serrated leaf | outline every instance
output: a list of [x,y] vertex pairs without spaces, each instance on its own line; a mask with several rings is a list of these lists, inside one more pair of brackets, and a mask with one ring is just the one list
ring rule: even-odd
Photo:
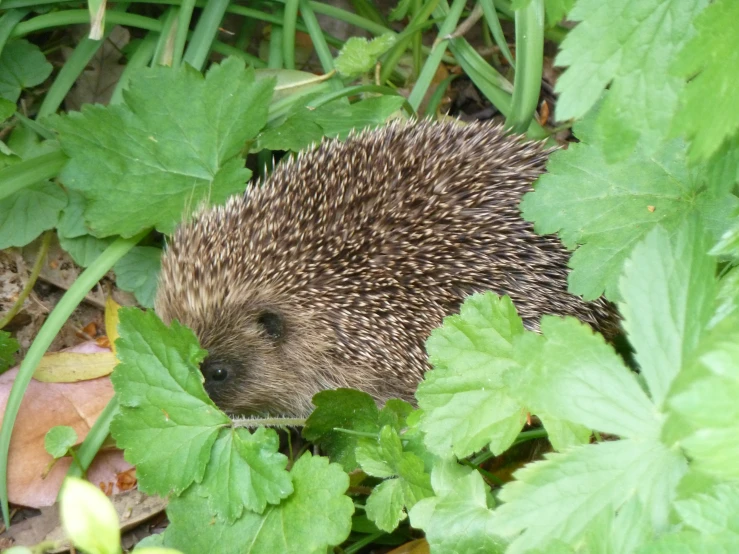
[[672,238],[662,227],[657,227],[636,247],[626,265],[620,288],[624,302],[618,306],[624,318],[623,326],[635,351],[635,358],[647,383],[655,407],[661,408],[674,378],[695,350],[702,334],[714,312],[716,292],[715,261],[707,255],[708,241],[695,220],[688,220]]
[[356,450],[357,460],[364,472],[375,477],[392,478],[382,483],[382,489],[376,488],[371,494],[367,502],[367,515],[382,531],[392,532],[403,517],[403,508],[410,509],[420,500],[433,495],[429,475],[425,472],[423,461],[412,452],[404,452],[400,437],[395,429],[388,424],[381,429],[377,440],[363,439]]
[[337,72],[345,76],[357,76],[368,72],[373,69],[379,57],[395,43],[395,35],[391,33],[387,33],[370,40],[362,37],[350,37],[345,43],[338,55],[334,61],[334,66]]
[[703,535],[690,531],[681,532],[664,535],[657,540],[642,547],[638,550],[638,554],[732,554],[739,551],[739,537],[733,533],[726,532],[711,536]]
[[535,223],[535,230],[541,234],[558,233],[566,246],[575,250],[570,262],[569,290],[589,300],[597,298],[604,292],[612,302],[620,299],[618,285],[623,265],[635,246],[658,224],[671,233],[693,214],[724,222],[719,227],[725,229],[736,205],[736,197],[729,194],[715,194],[706,188],[702,173],[686,168],[684,145],[674,140],[651,155],[638,151],[622,162],[609,165],[603,157],[601,147],[587,143],[573,144],[565,151],[556,152],[551,156],[546,173],[539,180],[534,191],[524,196],[521,207],[524,218]]
[[38,46],[22,39],[16,39],[5,44],[0,55],[0,96],[14,103],[19,99],[22,89],[32,87],[40,84],[48,78],[53,69],[52,65],[48,62]]
[[116,283],[120,289],[133,293],[140,304],[145,307],[153,307],[161,264],[162,249],[158,248],[137,246],[132,249],[113,266],[116,274]]
[[644,516],[655,530],[664,530],[667,525],[670,506],[678,482],[687,469],[687,462],[682,456],[658,442],[626,439],[578,447],[567,452],[547,455],[546,460],[528,465],[515,473],[516,481],[505,484],[498,497],[505,503],[496,510],[496,529],[506,536],[516,536],[507,552],[514,554],[542,545],[553,538],[571,542],[584,534],[599,513],[608,508],[616,511],[635,495],[644,507]]
[[739,396],[739,321],[735,315],[725,319],[708,334],[701,346],[695,363],[686,369],[681,377],[684,381],[667,403],[674,411],[665,428],[665,434],[681,436],[680,445],[690,455],[692,469],[723,479],[739,479],[739,468],[735,462],[739,454],[739,443],[736,439],[739,434],[739,406],[736,401]]
[[469,296],[461,306],[460,315],[445,318],[443,326],[433,331],[427,342],[430,362],[435,368],[425,374],[416,394],[420,406],[424,411],[420,428],[426,433],[425,443],[430,450],[441,457],[450,456],[465,457],[489,445],[493,452],[500,453],[510,446],[525,422],[525,414],[521,405],[509,393],[503,376],[506,371],[519,367],[512,357],[511,340],[523,332],[523,324],[510,299],[488,293]]
[[739,536],[739,486],[735,483],[721,483],[708,493],[698,494],[688,499],[675,501],[675,509],[685,523],[694,529],[705,534],[716,534],[726,531],[731,531]]
[[400,438],[395,430],[389,426],[383,427],[377,440],[364,439],[358,445],[356,449],[356,455],[357,461],[364,472],[371,476],[383,478],[391,477],[397,474],[397,467],[402,457],[403,451]]
[[9,332],[0,330],[0,373],[8,369],[15,361],[15,354],[18,350],[20,346],[17,340],[12,337]]
[[739,115],[735,107],[739,101],[739,75],[732,68],[739,66],[739,38],[735,25],[739,18],[739,3],[733,0],[715,0],[694,20],[697,33],[672,62],[674,73],[690,79],[681,95],[680,109],[675,113],[674,130],[692,139],[689,154],[692,161],[708,159],[729,137],[736,136],[739,129]]
[[388,425],[399,432],[405,425],[405,419],[412,409],[409,403],[396,399],[390,399],[382,409],[378,410],[377,406],[369,394],[358,390],[340,389],[321,391],[313,397],[313,402],[316,407],[309,417],[303,429],[303,437],[321,447],[322,451],[328,454],[331,460],[340,463],[348,473],[358,467],[355,452],[358,442],[357,436],[340,431],[341,429],[355,431],[362,433],[379,433],[383,426]]
[[3,199],[0,205],[0,249],[25,246],[38,237],[42,232],[55,227],[60,215],[61,211],[67,204],[67,195],[59,186],[48,181],[44,181],[24,188]]
[[352,500],[344,494],[349,484],[349,479],[338,464],[329,464],[327,458],[313,457],[307,452],[295,464],[290,472],[294,488],[294,493],[276,506],[268,506],[262,515],[247,511],[231,525],[217,519],[213,520],[207,506],[197,495],[190,492],[170,502],[167,511],[171,524],[165,533],[165,545],[189,552],[210,552],[216,543],[220,554],[324,554],[328,546],[340,544],[347,538],[351,529],[351,516],[354,510]]
[[89,105],[64,117],[53,117],[52,123],[58,131],[61,144],[70,159],[60,176],[65,185],[82,193],[86,196],[85,222],[96,237],[120,234],[127,237],[152,226],[165,233],[170,233],[186,211],[205,201],[220,203],[233,193],[243,191],[250,175],[240,154],[248,141],[254,139],[266,122],[268,105],[272,92],[272,80],[255,81],[253,70],[245,70],[243,61],[229,58],[220,64],[213,65],[205,77],[185,64],[178,70],[162,67],[139,70],[132,78],[129,88],[124,94],[126,104],[106,107]]
[[605,155],[612,160],[620,159],[628,155],[637,143],[650,150],[659,144],[667,133],[684,82],[669,72],[669,63],[694,34],[692,20],[706,4],[706,0],[614,0],[607,2],[596,0],[579,0],[569,13],[568,19],[581,22],[568,33],[555,60],[556,65],[568,67],[558,80],[555,89],[560,94],[556,109],[557,119],[562,120],[582,117],[592,108],[607,86],[608,91],[599,116],[598,124],[603,133]]
[[214,444],[210,459],[201,483],[200,492],[209,497],[211,510],[231,524],[238,519],[246,509],[261,514],[268,504],[279,504],[280,500],[291,494],[293,489],[289,474],[285,469],[288,461],[287,457],[278,452],[279,440],[273,429],[259,428],[252,435],[247,429],[223,429]]
[[175,321],[169,329],[151,312],[143,312],[130,308],[120,310],[119,338],[116,343],[117,355],[121,362],[113,373],[111,379],[120,403],[120,412],[111,423],[111,431],[119,446],[124,449],[126,459],[137,466],[139,485],[144,492],[165,495],[171,492],[179,493],[195,482],[201,482],[213,445],[221,429],[231,423],[230,419],[217,409],[204,390],[198,366],[207,353],[199,347],[193,332]]
[[367,516],[379,529],[389,533],[396,529],[399,523],[406,517],[404,509],[404,499],[401,481],[398,479],[389,479],[376,486],[368,498],[365,505],[365,509]]
[[424,529],[428,541],[434,552],[445,552],[477,554],[493,554],[506,552],[506,542],[497,533],[494,512],[488,507],[487,488],[481,476],[478,472],[460,466],[454,461],[439,461],[432,471],[432,482],[436,496],[422,500],[411,509],[410,516],[412,527]]
[[531,404],[548,415],[579,424],[589,428],[626,437],[654,437],[658,435],[660,422],[653,404],[639,385],[636,379],[610,345],[586,325],[572,318],[560,318],[545,315],[541,324],[542,333],[546,339],[542,353],[540,373],[530,390]]
[[68,452],[77,442],[78,438],[74,429],[68,426],[54,426],[46,434],[44,440],[44,449],[55,459],[65,456]]

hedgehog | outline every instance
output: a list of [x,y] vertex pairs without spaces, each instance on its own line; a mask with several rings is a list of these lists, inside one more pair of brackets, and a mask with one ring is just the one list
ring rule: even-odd
[[282,159],[268,179],[229,199],[225,205],[202,209],[175,231],[164,254],[154,309],[165,322],[176,320],[192,329],[208,353],[201,367],[206,391],[219,408],[232,415],[274,415],[305,418],[312,410],[312,396],[325,389],[350,388],[366,391],[380,404],[392,397],[412,402],[415,388],[429,367],[424,345],[428,335],[472,293],[490,291],[511,297],[527,329],[537,331],[542,314],[571,315],[612,337],[620,325],[614,307],[602,298],[589,303],[567,291],[569,252],[554,235],[540,236],[520,215],[519,202],[543,170],[551,148],[505,132],[501,125],[479,122],[464,125],[453,120],[445,122],[396,121],[379,128],[351,134],[346,140],[326,140],[295,157]]

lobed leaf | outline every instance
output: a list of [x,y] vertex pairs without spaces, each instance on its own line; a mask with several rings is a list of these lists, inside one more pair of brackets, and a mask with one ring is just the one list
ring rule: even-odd
[[92,234],[101,237],[117,234],[127,237],[152,226],[164,233],[171,233],[186,211],[197,208],[202,202],[220,203],[233,193],[243,191],[251,172],[245,169],[242,151],[248,141],[253,139],[266,123],[273,79],[256,81],[253,69],[244,70],[244,61],[229,57],[219,65],[215,63],[205,76],[185,64],[178,71],[165,67],[141,69],[132,77],[130,87],[124,94],[126,104],[106,107],[87,105],[80,111],[50,120],[59,133],[60,142],[70,160],[59,176],[66,186],[83,194],[86,198],[85,221]]
[[662,407],[673,380],[697,347],[703,333],[714,312],[716,294],[715,261],[707,255],[708,243],[704,233],[694,219],[679,228],[673,238],[661,227],[655,228],[634,250],[626,265],[620,288],[624,302],[618,307],[624,318],[623,325],[635,350],[635,358],[648,385],[652,399],[658,410]]
[[671,233],[690,217],[698,215],[702,223],[713,221],[710,229],[718,231],[717,239],[727,226],[737,204],[736,196],[707,188],[702,172],[687,168],[684,145],[674,140],[652,154],[638,151],[619,164],[608,164],[587,124],[577,136],[585,142],[571,145],[567,150],[554,153],[550,159],[547,173],[540,178],[534,191],[525,195],[521,207],[525,219],[534,222],[536,231],[541,234],[558,233],[567,248],[576,249],[570,261],[569,290],[589,300],[604,294],[612,301],[620,300],[618,285],[624,263],[638,243],[653,229],[659,225]]
[[568,33],[555,60],[555,64],[568,67],[556,82],[555,90],[560,93],[556,111],[557,119],[564,120],[583,117],[598,101],[604,90],[608,88],[598,119],[598,127],[602,131],[606,156],[611,162],[629,156],[637,144],[650,151],[659,145],[667,134],[684,82],[669,71],[671,60],[695,34],[692,24],[693,18],[707,5],[707,0],[612,0],[605,2],[598,0],[579,0],[568,14],[568,19],[581,22]]
[[716,0],[695,18],[695,26],[698,32],[692,38],[671,61],[673,72],[689,80],[681,96],[680,108],[674,116],[673,130],[690,138],[689,156],[692,161],[705,160],[717,151],[726,140],[739,138],[739,114],[735,108],[739,99],[739,74],[733,68],[739,67],[739,35],[736,31],[736,23],[739,19],[739,3],[733,0]]
[[596,520],[596,516],[606,509],[617,510],[636,495],[644,509],[644,515],[654,531],[667,529],[670,505],[678,482],[687,469],[686,460],[678,453],[655,441],[625,439],[619,441],[576,447],[567,452],[547,455],[547,460],[527,465],[515,474],[517,480],[504,485],[498,497],[505,503],[496,510],[496,530],[505,536],[514,537],[508,552],[513,554],[544,545],[547,540],[560,539],[570,543],[583,535]]
[[315,457],[306,452],[294,465],[290,473],[295,491],[277,506],[271,505],[261,514],[245,510],[241,517],[231,524],[212,518],[212,513],[195,492],[190,492],[170,502],[167,513],[171,523],[165,533],[165,546],[176,548],[187,552],[210,552],[217,543],[220,554],[323,554],[329,546],[338,545],[347,538],[351,529],[351,517],[354,510],[352,500],[344,494],[349,485],[349,479],[338,464],[329,464],[327,458]]
[[523,324],[510,299],[488,293],[472,295],[460,307],[460,315],[445,317],[443,326],[433,331],[427,342],[427,348],[433,369],[425,374],[416,394],[422,412],[421,429],[426,433],[425,444],[434,453],[443,457],[465,457],[489,445],[492,452],[501,453],[510,446],[525,422],[525,410],[509,391],[503,376],[507,371],[517,369],[518,365],[513,358],[512,339],[524,332]]

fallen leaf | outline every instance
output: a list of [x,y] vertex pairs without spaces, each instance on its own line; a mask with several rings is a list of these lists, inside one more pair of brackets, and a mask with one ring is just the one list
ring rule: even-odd
[[[71,462],[69,458],[59,460],[44,479],[42,477],[52,459],[44,448],[44,438],[49,429],[58,425],[67,425],[75,430],[81,442],[114,393],[108,376],[74,383],[50,383],[31,380],[21,405],[11,439],[8,470],[8,491],[10,503],[36,508],[50,505],[54,503],[62,481]],[[118,492],[117,475],[133,467],[123,459],[122,451],[100,452],[88,471],[88,479],[97,485],[112,482],[114,492]],[[0,376],[0,412],[4,413],[11,387],[18,371],[17,367]],[[100,350],[94,342],[89,342],[69,350]]]

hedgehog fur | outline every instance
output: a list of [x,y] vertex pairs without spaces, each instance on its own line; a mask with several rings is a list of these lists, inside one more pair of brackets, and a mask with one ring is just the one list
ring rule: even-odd
[[395,396],[409,401],[428,364],[424,346],[427,336],[472,293],[490,290],[511,297],[527,328],[536,330],[542,314],[572,315],[610,336],[619,327],[614,308],[602,299],[589,303],[567,292],[568,252],[555,236],[539,236],[520,215],[519,202],[543,170],[549,151],[541,144],[506,135],[502,127],[488,123],[462,124],[395,121],[381,128],[352,135],[346,141],[330,140],[278,165],[271,176],[221,206],[203,210],[176,231],[163,258],[155,309],[165,321],[177,320],[193,329],[208,354],[202,366],[206,390],[220,408],[231,414],[304,416],[312,410],[311,396],[324,389],[349,387],[367,391],[379,402]]

